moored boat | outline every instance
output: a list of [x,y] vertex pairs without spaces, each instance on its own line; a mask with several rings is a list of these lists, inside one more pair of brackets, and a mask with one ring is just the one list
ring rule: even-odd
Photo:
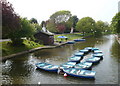
[[74,39],[75,42],[85,41],[85,39]]
[[99,50],[99,48],[92,48],[93,53],[95,50]]
[[76,42],[74,41],[68,41],[67,44],[74,44]]
[[94,71],[86,70],[74,68],[64,68],[63,71],[67,74],[71,76],[83,78],[95,78],[95,76],[96,72]]
[[84,61],[88,62],[97,63],[101,60],[100,59],[99,57],[90,57],[92,58],[88,58]]
[[71,57],[70,58],[69,56],[68,61],[73,62],[78,62],[83,58],[79,56],[73,56]]
[[93,57],[100,57],[98,58],[103,59],[103,54],[101,53],[96,53],[98,54],[93,54]]
[[78,52],[74,53],[75,56],[79,56],[83,57],[84,55],[84,53],[82,52]]
[[92,47],[85,47],[87,48],[83,48],[90,51],[92,51]]
[[85,54],[86,54],[90,51],[86,49],[83,49],[78,51],[81,52]]
[[94,53],[95,54],[101,53],[102,55],[102,51],[100,50],[95,50]]
[[82,69],[91,69],[92,65],[92,62],[82,62],[77,64],[73,67],[75,68]]
[[38,69],[41,69],[47,71],[53,72],[57,72],[58,71],[58,67],[60,66],[50,64],[48,63],[40,62],[42,63],[39,63],[35,64]]
[[73,67],[76,63],[77,62],[67,62],[60,65],[61,70],[62,69],[65,68],[69,68]]

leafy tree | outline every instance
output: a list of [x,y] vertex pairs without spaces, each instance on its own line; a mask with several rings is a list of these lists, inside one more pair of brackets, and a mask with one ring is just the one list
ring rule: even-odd
[[31,18],[30,21],[30,23],[38,23],[37,19],[33,18]]
[[21,38],[27,37],[25,38],[29,39],[29,38],[33,39],[33,36],[36,31],[36,30],[33,24],[30,23],[29,20],[28,20],[25,18],[21,18],[20,22],[21,26],[21,29],[16,31],[15,33],[11,33],[10,37],[14,45],[17,45],[22,44],[23,40]]
[[62,10],[63,11],[58,11],[51,15],[50,18],[52,20],[57,24],[58,23],[64,22],[68,21],[68,20],[71,16],[71,12],[70,11]]
[[[65,30],[66,27],[66,23],[69,19],[71,17],[71,12],[70,11],[66,11],[66,10],[58,11],[56,12],[50,16],[50,19],[47,21],[47,25],[46,26],[49,31],[57,33],[58,32],[58,33],[61,33],[61,28],[64,27],[64,30]],[[63,24],[62,26],[61,24]],[[63,33],[64,31],[62,31]],[[63,29],[62,30],[63,30]],[[60,32],[59,31],[60,31]]]
[[20,18],[15,12],[12,6],[12,4],[11,4],[5,0],[1,0],[0,3],[0,4],[2,7],[2,38],[10,38],[10,36],[11,34],[16,32],[16,31],[20,30]]
[[53,22],[55,21],[49,20],[46,22],[46,28],[51,32],[57,33],[58,32],[56,27],[58,26]]
[[113,29],[116,33],[120,33],[120,12],[116,13],[116,15],[112,18],[112,22],[111,27],[112,25]]
[[102,33],[104,30],[104,22],[102,21],[97,21],[96,24],[96,28],[94,34],[96,36],[102,35]]
[[67,32],[69,31],[70,33],[70,29],[75,29],[76,25],[76,23],[77,23],[79,19],[78,20],[77,16],[73,16],[71,17],[70,17],[68,21],[66,23],[66,27],[68,31]]
[[36,29],[36,32],[38,32],[42,30],[42,26],[37,23],[33,23],[33,25]]
[[76,28],[78,31],[83,32],[83,36],[85,33],[91,33],[92,31],[92,34],[95,30],[95,20],[94,20],[90,17],[85,17],[81,19],[77,22]]

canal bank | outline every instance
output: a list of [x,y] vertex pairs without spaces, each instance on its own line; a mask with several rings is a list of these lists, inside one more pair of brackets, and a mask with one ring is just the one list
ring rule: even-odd
[[120,44],[120,37],[117,36],[119,35],[114,35],[119,44]]
[[[7,55],[8,56],[0,57],[0,61],[3,61],[23,54],[30,53],[38,50],[42,50],[42,49],[52,49],[53,48],[59,47],[64,45],[67,44],[67,41],[65,41],[61,43],[56,43],[53,46],[44,46],[44,47],[38,47],[38,48],[34,48],[34,49],[26,50],[26,51],[18,52],[19,53],[11,54],[11,55]],[[74,33],[77,34],[77,36],[75,36],[75,38],[78,38],[78,37],[82,39],[89,38],[89,37],[92,37],[92,35],[89,35],[89,36],[79,37],[80,35],[78,33]],[[70,39],[72,38],[72,40],[71,41],[75,41],[73,40],[74,37],[72,37]],[[58,34],[57,36],[61,34]],[[66,34],[63,34],[63,35],[66,35]],[[69,36],[70,37],[69,34],[67,36]],[[72,34],[73,35],[73,34]],[[68,40],[69,41],[69,40]]]
[[38,50],[46,49],[50,49],[54,48],[59,47],[66,44],[68,42],[64,42],[64,43],[55,44],[54,46],[50,46],[40,47],[29,50],[24,51],[17,53],[6,56],[2,57],[0,57],[0,61],[3,61],[11,58],[14,57],[24,54],[29,53],[31,53]]

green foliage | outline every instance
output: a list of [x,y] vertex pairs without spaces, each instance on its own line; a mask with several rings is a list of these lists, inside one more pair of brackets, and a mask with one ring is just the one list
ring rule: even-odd
[[35,43],[34,41],[24,40],[23,43],[24,44],[30,49],[37,48],[38,47],[42,47],[43,45],[38,44],[40,43]]
[[17,53],[28,50],[39,47],[43,47],[43,45],[41,45],[32,41],[26,40],[24,40],[23,43],[24,45],[19,46],[15,46],[11,45],[12,41],[6,42],[0,42],[0,44],[3,46],[1,47],[0,48],[2,51],[2,56],[5,56]]
[[38,32],[42,30],[42,26],[37,23],[33,23],[33,25],[36,29],[36,32]]
[[[63,11],[58,11],[51,15],[49,20],[47,21],[47,25],[46,26],[49,31],[57,33],[61,33],[61,29],[63,33],[66,27],[67,29],[66,25],[67,26],[66,22],[68,21],[71,16],[71,12],[70,11],[62,10]],[[62,24],[64,25],[61,25]],[[60,28],[57,28],[58,27]],[[64,28],[63,29],[63,27],[64,27]]]
[[96,28],[94,34],[96,36],[102,35],[102,33],[104,30],[104,26],[105,26],[103,21],[97,21],[96,24]]
[[84,33],[82,34],[89,33],[90,33],[94,31],[95,29],[95,20],[94,20],[90,17],[85,17],[81,19],[77,22],[76,29],[79,31]]
[[116,13],[116,15],[112,18],[112,22],[111,26],[113,30],[117,33],[120,33],[120,12]]
[[[80,33],[74,33],[70,34],[65,34],[55,35],[54,38],[55,40],[60,41],[62,40],[59,38],[58,37],[58,36],[62,36],[60,35],[68,37],[68,40],[81,39],[82,38],[82,34]],[[63,40],[61,41],[66,41],[67,40]]]
[[68,21],[66,23],[66,29],[67,27],[66,32],[70,32],[71,28],[74,28],[75,30],[76,24],[78,21],[78,20],[77,16],[73,16],[71,17],[70,17]]
[[33,18],[31,18],[30,21],[30,23],[37,23],[38,25],[37,19]]
[[32,38],[33,38],[33,36],[36,31],[36,29],[33,24],[30,23],[29,20],[28,20],[25,18],[21,18],[20,25],[21,23],[21,29],[16,31],[17,32],[13,33],[11,32],[10,36],[9,36],[13,42],[14,45],[17,45],[22,44],[23,40],[20,38],[22,38],[26,37],[27,39]]
[[50,18],[52,20],[57,24],[57,23],[66,22],[71,16],[71,12],[70,11],[62,10],[63,11],[58,11],[51,15]]
[[46,28],[51,32],[56,33],[57,32],[57,28],[55,27],[57,27],[55,23],[51,20],[48,20],[47,23]]

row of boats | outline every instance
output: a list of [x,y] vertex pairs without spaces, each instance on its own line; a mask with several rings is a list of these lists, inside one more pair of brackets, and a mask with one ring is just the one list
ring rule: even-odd
[[[47,63],[39,63],[35,64],[38,69],[40,69],[53,72],[59,72],[57,71],[62,70],[62,72],[67,74],[67,75],[83,78],[95,78],[96,71],[88,70],[91,69],[93,64],[100,62],[101,59],[103,59],[103,55],[102,51],[101,51],[97,48],[87,47],[83,49],[78,51],[79,52],[74,53],[73,56],[68,58],[68,62],[62,64],[58,66],[59,65],[54,65]],[[84,57],[89,53],[91,53],[91,57],[85,58]]]
[[84,40],[86,39],[75,39],[72,41],[68,41],[67,44],[74,44],[76,42],[86,41]]

